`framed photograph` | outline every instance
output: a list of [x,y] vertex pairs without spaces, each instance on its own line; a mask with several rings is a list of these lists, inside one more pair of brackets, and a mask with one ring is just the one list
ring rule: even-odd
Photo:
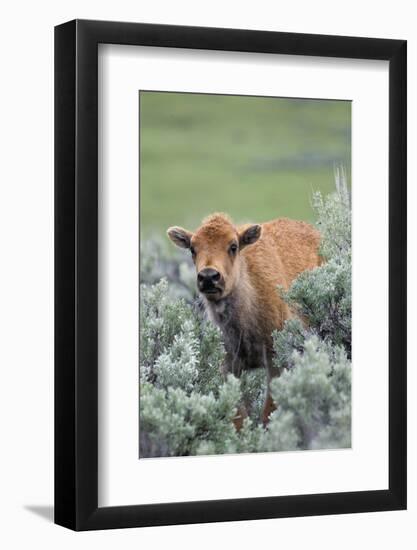
[[406,41],[396,40],[76,20],[55,28],[55,523],[76,530],[85,530],[406,509]]

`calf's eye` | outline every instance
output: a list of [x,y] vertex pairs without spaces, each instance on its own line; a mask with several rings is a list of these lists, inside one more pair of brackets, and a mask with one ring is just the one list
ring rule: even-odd
[[234,243],[230,245],[229,250],[230,254],[235,255],[238,249],[237,245]]
[[196,253],[194,247],[190,246],[190,251],[192,256],[194,257]]

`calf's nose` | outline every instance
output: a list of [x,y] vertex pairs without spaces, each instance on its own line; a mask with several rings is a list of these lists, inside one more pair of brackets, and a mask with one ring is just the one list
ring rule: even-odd
[[212,268],[205,268],[200,271],[197,276],[198,281],[199,285],[213,285],[220,280],[220,273],[216,270]]

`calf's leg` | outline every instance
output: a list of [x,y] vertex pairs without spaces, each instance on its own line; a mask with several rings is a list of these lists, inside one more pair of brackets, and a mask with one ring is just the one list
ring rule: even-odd
[[270,415],[277,407],[276,403],[273,401],[272,396],[270,390],[270,385],[272,380],[277,377],[281,374],[280,369],[273,366],[272,362],[272,358],[268,357],[265,350],[264,355],[264,359],[267,376],[267,390],[262,413],[262,421],[265,428],[269,422]]

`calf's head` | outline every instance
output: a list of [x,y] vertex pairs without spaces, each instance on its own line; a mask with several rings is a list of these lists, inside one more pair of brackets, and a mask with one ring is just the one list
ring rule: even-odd
[[228,217],[223,214],[214,214],[204,220],[201,226],[193,233],[179,227],[170,227],[167,232],[169,238],[179,247],[190,250],[196,269],[198,290],[212,301],[217,301],[231,293],[237,282],[239,277],[241,262],[240,252],[247,246],[256,242],[261,234],[261,225],[249,225],[241,229],[236,228]]

